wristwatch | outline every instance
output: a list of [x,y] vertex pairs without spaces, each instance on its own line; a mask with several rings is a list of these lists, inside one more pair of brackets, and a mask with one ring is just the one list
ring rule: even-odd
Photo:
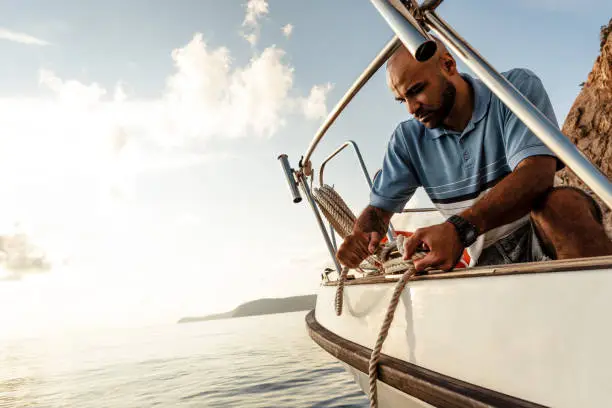
[[447,222],[451,223],[455,228],[461,241],[462,245],[466,248],[470,246],[475,242],[479,235],[477,227],[467,220],[462,217],[458,215],[451,215],[447,220]]

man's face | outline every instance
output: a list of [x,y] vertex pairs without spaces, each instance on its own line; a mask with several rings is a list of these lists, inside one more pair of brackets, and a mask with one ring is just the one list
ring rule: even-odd
[[406,103],[408,111],[427,128],[436,128],[441,126],[449,114],[455,102],[456,90],[454,86],[442,72],[437,61],[432,61],[428,63],[419,63],[405,56],[400,56],[394,60],[389,70],[389,85],[396,99],[402,103]]

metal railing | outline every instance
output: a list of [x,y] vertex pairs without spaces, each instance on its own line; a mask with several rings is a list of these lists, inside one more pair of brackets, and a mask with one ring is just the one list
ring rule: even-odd
[[324,170],[327,163],[336,156],[348,146],[353,146],[354,150],[360,164],[362,171],[367,182],[369,187],[372,188],[372,181],[362,156],[356,142],[349,140],[340,146],[325,159],[322,163],[320,167],[319,174],[319,185],[323,187],[323,180]]

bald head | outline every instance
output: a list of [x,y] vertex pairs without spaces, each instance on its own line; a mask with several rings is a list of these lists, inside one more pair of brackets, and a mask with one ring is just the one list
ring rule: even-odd
[[433,56],[426,61],[422,62],[417,61],[403,43],[392,55],[387,62],[387,80],[398,71],[402,72],[420,69],[435,69],[439,66],[440,60],[443,56],[448,56],[452,57],[442,42],[437,38],[432,36],[432,39],[436,42],[437,48]]
[[428,127],[440,127],[454,105],[456,87],[462,80],[457,70],[455,60],[440,40],[434,37],[437,44],[437,49],[433,56],[426,61],[420,62],[415,59],[405,46],[401,45],[387,61],[387,84],[397,100],[402,103],[406,103],[409,113]]

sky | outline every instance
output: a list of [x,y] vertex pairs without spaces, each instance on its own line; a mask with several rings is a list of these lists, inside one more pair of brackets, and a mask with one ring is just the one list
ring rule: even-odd
[[[0,1],[0,175],[0,236],[21,232],[46,252],[54,267],[43,273],[0,271],[0,326],[3,334],[27,334],[78,327],[128,325],[171,322],[183,316],[222,312],[250,299],[316,293],[321,270],[331,262],[307,202],[293,204],[276,156],[287,153],[294,168],[327,113],[393,33],[368,1],[327,0],[129,1]],[[570,0],[513,2],[464,0],[443,3],[438,12],[500,72],[517,67],[529,68],[542,78],[561,124],[598,54],[600,27],[612,16],[612,3],[604,0],[586,0],[578,8]],[[359,144],[371,174],[379,168],[389,136],[399,121],[409,118],[403,106],[394,101],[382,72],[375,75],[328,133],[312,159],[315,166],[338,145],[351,138]],[[326,176],[357,214],[367,204],[368,189],[353,156],[347,151],[326,167]],[[415,199],[419,205],[427,202],[421,191]]]

